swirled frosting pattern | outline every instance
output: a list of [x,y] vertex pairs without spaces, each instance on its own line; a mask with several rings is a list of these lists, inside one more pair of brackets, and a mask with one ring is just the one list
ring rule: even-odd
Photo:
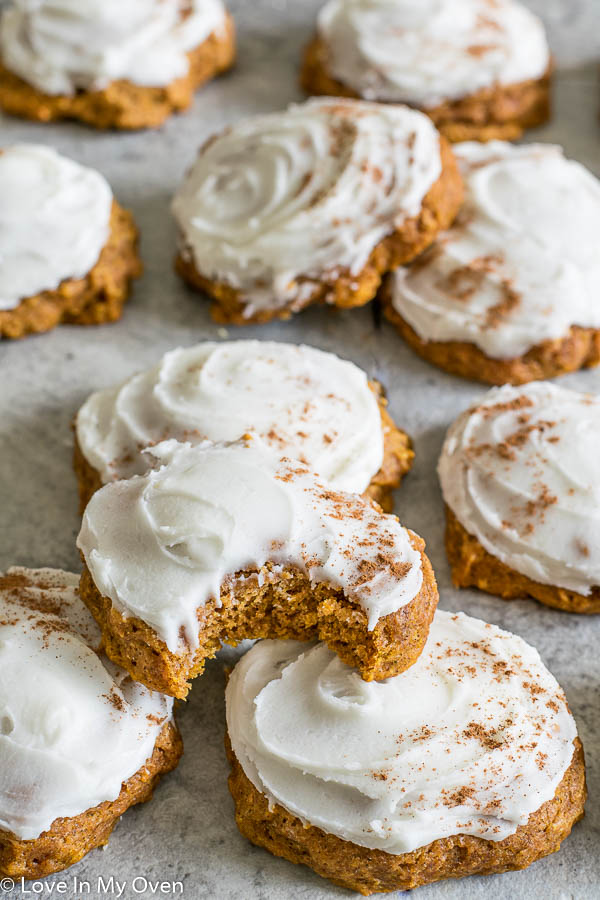
[[16,144],[0,151],[0,310],[14,309],[23,299],[47,290],[55,290],[64,279],[83,277],[93,268],[109,235],[109,224],[113,199],[110,187],[100,174],[60,155],[51,148],[33,144]]
[[94,91],[106,88],[111,82],[123,79],[144,86],[164,86],[188,73],[189,65],[187,53],[225,25],[225,8],[220,0],[110,0],[13,0],[0,18],[0,48],[5,66],[42,92],[52,95],[71,95],[79,89]]
[[392,305],[424,341],[462,341],[476,344],[489,358],[508,359],[522,355],[540,342],[567,337],[571,325],[600,329],[600,261],[596,238],[600,231],[600,182],[583,165],[565,158],[560,147],[537,144],[518,146],[503,142],[483,144],[467,143],[454,147],[465,181],[466,201],[457,221],[413,266],[393,274],[391,282]]
[[329,0],[318,17],[318,32],[326,47],[328,71],[338,80],[365,99],[408,103],[425,108],[434,107],[445,101],[459,99],[495,85],[509,85],[541,77],[550,65],[550,55],[542,23],[525,6],[513,0],[354,0]]
[[205,444],[194,447],[171,440],[159,445],[151,451],[165,465],[156,471],[124,481],[113,482],[96,492],[87,506],[77,544],[82,551],[95,584],[121,614],[137,616],[153,628],[172,652],[180,651],[184,639],[192,649],[198,645],[197,610],[212,598],[219,600],[221,585],[237,573],[259,570],[268,562],[278,566],[295,566],[308,574],[312,583],[329,582],[342,587],[346,595],[364,608],[371,630],[380,619],[415,599],[423,582],[421,555],[411,544],[410,536],[394,516],[385,515],[359,495],[336,492],[325,486],[300,462],[278,457],[255,437],[230,444]]
[[247,777],[261,793],[310,825],[358,845],[395,854],[407,853],[441,838],[465,833],[497,842],[509,836],[554,795],[572,759],[576,727],[560,687],[542,663],[537,651],[518,637],[479,620],[437,610],[426,646],[417,662],[401,675],[379,682],[363,683],[357,672],[340,661],[325,645],[261,640],[238,663],[227,685],[227,727],[234,752]]
[[347,271],[358,276],[375,246],[408,218],[419,214],[423,199],[441,172],[439,134],[424,115],[403,107],[389,107],[355,101],[321,99],[290,107],[287,111],[255,117],[239,123],[205,145],[173,200],[173,211],[181,233],[180,248],[205,278],[236,288],[249,316],[258,310],[283,307],[302,308],[325,278]]
[[0,776],[0,828],[11,832],[23,840],[36,839],[56,818],[76,816],[100,803],[117,799],[123,782],[137,772],[151,755],[159,732],[172,715],[172,700],[135,683],[126,673],[99,652],[101,632],[77,594],[78,576],[60,570],[11,568],[0,579],[0,750],[2,761]]
[[278,453],[303,461],[336,489],[363,492],[381,466],[383,455],[383,432],[378,402],[362,369],[336,356],[307,346],[263,341],[239,341],[219,343],[208,342],[167,353],[154,368],[129,378],[124,384],[92,394],[77,414],[76,429],[79,446],[89,463],[100,473],[103,482],[145,473],[151,462],[141,450],[169,437],[187,441],[231,441],[253,431]]
[[461,415],[448,431],[439,464],[439,473],[445,501],[465,529],[477,538],[488,552],[516,571],[540,583],[556,586],[588,595],[600,582],[600,400],[595,396],[572,391],[543,382],[535,382],[521,388],[507,386],[490,391],[479,405]]

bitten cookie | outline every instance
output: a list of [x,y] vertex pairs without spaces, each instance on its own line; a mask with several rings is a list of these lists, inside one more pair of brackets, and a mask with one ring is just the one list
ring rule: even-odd
[[134,376],[120,386],[93,393],[78,412],[75,422],[75,462],[82,512],[94,491],[113,480],[145,473],[153,461],[142,451],[169,437],[196,444],[204,440],[233,441],[253,431],[281,455],[301,460],[335,489],[367,494],[389,512],[393,505],[391,492],[410,468],[414,457],[409,437],[391,421],[379,384],[368,381],[366,374],[354,364],[312,347],[264,341],[209,342],[167,353],[154,368]]
[[197,87],[232,66],[235,53],[233,21],[220,0],[139,0],[133,3],[116,0],[88,0],[80,5],[68,0],[12,0],[0,18],[0,107],[8,113],[44,122],[65,119],[76,119],[98,128],[136,129],[159,126],[168,116],[189,107]]
[[240,122],[207,142],[177,192],[172,206],[180,234],[176,269],[190,285],[214,297],[213,316],[218,322],[240,324],[287,317],[312,303],[322,302],[341,307],[361,306],[374,298],[383,274],[410,260],[432,243],[438,231],[452,223],[462,200],[462,184],[451,149],[426,117],[405,107],[328,99],[292,106],[286,111],[259,116]]
[[393,274],[385,292],[386,315],[404,338],[422,357],[453,374],[493,384],[520,383],[547,378],[600,363],[600,270],[596,237],[600,232],[600,182],[580,164],[565,158],[560,147],[536,144],[519,146],[496,141],[486,145],[467,143],[454,147],[465,182],[467,199],[455,224],[413,266]]
[[129,293],[131,280],[142,273],[137,250],[138,232],[130,213],[120,207],[103,175],[60,155],[50,148],[33,144],[16,144],[0,151],[0,337],[19,338],[31,333],[47,331],[62,322],[82,324],[100,324],[118,319]]
[[181,740],[172,715],[172,700],[142,687],[100,653],[100,632],[78,595],[78,576],[58,570],[12,568],[0,577],[0,853],[0,875],[15,879],[41,878],[74,864],[92,849],[105,844],[121,815],[133,805],[149,800],[160,778],[176,767],[182,752]]
[[273,637],[325,640],[341,658],[356,666],[365,680],[383,679],[410,666],[422,651],[438,598],[434,576],[421,540],[363,496],[333,491],[298,461],[278,457],[256,437],[232,443],[191,446],[168,440],[152,450],[164,466],[143,476],[111,483],[95,493],[85,511],[78,541],[86,565],[81,582],[82,597],[100,624],[107,654],[147,686],[184,699],[193,677],[203,671],[205,660],[215,655],[224,640],[234,644],[246,638]]
[[454,583],[461,587],[473,586],[508,599],[530,596],[549,606],[577,613],[600,613],[600,399],[544,383],[534,383],[523,388],[504,387],[490,391],[479,405],[462,414],[449,430],[439,463],[439,473],[447,511],[446,545]]
[[551,57],[541,21],[519,2],[508,0],[421,0],[417,4],[401,0],[329,0],[319,14],[316,36],[306,49],[300,80],[307,93],[347,96],[394,103],[404,103],[424,111],[450,141],[503,139],[511,141],[521,136],[524,129],[542,124],[549,118]]
[[583,814],[586,790],[582,747],[562,690],[542,663],[537,651],[518,637],[478,620],[437,610],[423,654],[409,670],[380,684],[364,682],[323,644],[305,645],[279,641],[260,641],[239,662],[230,677],[226,694],[231,793],[235,802],[237,826],[247,839],[295,863],[302,863],[337,884],[363,894],[410,889],[443,879],[521,869],[556,850]]

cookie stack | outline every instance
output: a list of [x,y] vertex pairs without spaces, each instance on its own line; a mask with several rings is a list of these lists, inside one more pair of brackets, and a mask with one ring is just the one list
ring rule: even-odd
[[[12,876],[36,877],[60,870],[106,840],[117,819],[130,805],[148,799],[157,780],[177,764],[182,745],[172,717],[173,698],[183,699],[221,643],[263,638],[237,665],[227,687],[228,751],[238,827],[249,839],[295,862],[303,861],[332,881],[362,892],[405,889],[447,877],[520,868],[556,849],[583,811],[585,784],[582,750],[564,695],[533,649],[519,638],[477,620],[436,610],[439,593],[423,541],[370,498],[374,488],[387,496],[411,464],[410,439],[388,418],[379,389],[354,365],[308,347],[252,341],[203,345],[170,353],[151,370],[90,397],[77,415],[75,463],[85,508],[78,543],[85,564],[81,578],[52,570],[10,570],[0,583],[3,689],[4,790],[0,792],[2,870]],[[99,766],[94,753],[108,741],[113,751]],[[32,685],[43,668],[47,687],[38,695]],[[36,749],[33,763],[24,748],[24,734]],[[65,778],[78,789],[58,789]]]
[[[0,710],[3,780],[0,790],[0,868],[8,876],[34,878],[62,869],[105,841],[118,818],[129,806],[149,798],[158,779],[177,764],[182,746],[172,715],[173,698],[185,698],[192,680],[226,640],[235,643],[246,638],[321,639],[367,680],[386,678],[411,666],[423,649],[439,596],[422,540],[371,500],[370,493],[387,498],[411,464],[410,441],[388,416],[380,388],[353,364],[308,347],[250,341],[230,344],[209,344],[169,353],[155,368],[116,388],[91,396],[77,416],[76,468],[82,497],[90,494],[78,540],[85,564],[82,578],[54,570],[10,569],[0,582]],[[35,689],[44,670],[44,690]]]

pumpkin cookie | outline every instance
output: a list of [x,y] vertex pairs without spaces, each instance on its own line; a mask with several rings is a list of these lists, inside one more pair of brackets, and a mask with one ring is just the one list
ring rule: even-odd
[[81,583],[82,597],[101,626],[106,653],[145,685],[183,699],[188,692],[190,679],[203,671],[205,660],[215,655],[223,640],[234,644],[246,638],[275,637],[325,640],[343,659],[356,666],[365,680],[386,678],[412,665],[422,650],[437,602],[437,587],[422,541],[367,498],[330,489],[298,461],[279,457],[256,437],[232,443],[193,446],[168,440],[151,450],[163,466],[145,475],[111,483],[95,493],[85,511],[78,543],[86,564]]
[[239,324],[285,318],[313,303],[327,303],[344,308],[364,305],[374,297],[383,274],[410,260],[432,243],[438,232],[451,224],[462,202],[462,185],[451,150],[426,117],[405,107],[327,99],[293,106],[286,111],[256,117],[239,123],[207,142],[174,198],[173,210],[180,232],[177,270],[190,285],[214,297],[213,316],[217,322]]
[[453,374],[493,384],[521,383],[555,376],[600,363],[600,271],[595,237],[600,231],[600,181],[579,163],[566,159],[558,146],[542,145],[515,146],[501,141],[484,145],[469,143],[454,147],[465,182],[466,202],[454,225],[410,267],[393,274],[384,292],[385,314],[406,341],[424,358]]
[[600,466],[598,452],[600,437],[600,400],[592,395],[578,393],[546,383],[533,383],[523,388],[506,387],[492,390],[479,405],[461,415],[448,432],[440,460],[439,473],[447,511],[446,545],[454,583],[460,587],[475,587],[506,598],[532,597],[547,605],[576,613],[600,613]]
[[0,107],[8,113],[44,122],[66,119],[76,119],[98,128],[136,129],[159,126],[169,116],[190,106],[197,87],[232,66],[235,53],[234,24],[220,0],[143,0],[130,4],[114,0],[88,0],[79,7],[68,0],[40,0],[33,5],[25,0],[11,0],[9,7],[0,17]]
[[0,150],[0,260],[0,337],[19,338],[31,333],[47,331],[61,322],[98,324],[119,319],[129,292],[131,280],[142,273],[137,250],[137,229],[130,214],[118,205],[107,182],[98,172],[80,165],[41,145],[19,144]]
[[304,645],[280,641],[260,641],[236,664],[226,691],[231,790],[240,832],[254,843],[295,863],[302,863],[337,884],[363,894],[410,889],[443,879],[521,869],[556,850],[583,814],[586,790],[582,747],[562,690],[543,664],[536,650],[518,637],[468,616],[437,610],[423,654],[409,670],[380,684],[366,683],[323,644]]
[[75,462],[82,512],[94,491],[111,481],[145,473],[152,463],[143,450],[167,438],[198,443],[207,439],[214,442],[234,440],[255,431],[275,451],[304,462],[334,489],[367,494],[389,512],[393,506],[392,493],[411,466],[414,455],[409,437],[397,427],[388,414],[381,387],[354,364],[309,346],[263,341],[209,342],[167,353],[154,368],[134,376],[121,385],[93,393],[78,412],[75,422]]
[[543,124],[549,118],[551,57],[541,21],[516,0],[422,0],[417,4],[386,0],[329,0],[319,15],[316,35],[305,51],[300,83],[308,93],[357,97],[384,102],[405,103],[426,113],[449,141],[517,139],[525,129]]
[[0,755],[2,774],[0,789],[0,876],[16,879],[37,879],[70,866],[94,848],[105,844],[121,815],[133,805],[149,800],[159,779],[177,765],[183,749],[172,715],[172,700],[139,685],[100,652],[100,631],[77,595],[78,576],[57,570],[12,568],[0,577]]

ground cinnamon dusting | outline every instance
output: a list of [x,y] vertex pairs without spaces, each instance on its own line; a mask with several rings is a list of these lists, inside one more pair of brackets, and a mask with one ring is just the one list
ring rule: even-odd
[[393,557],[378,552],[374,560],[360,560],[357,565],[358,575],[353,579],[352,584],[355,588],[371,581],[382,569],[386,569],[393,578],[401,579],[406,576],[411,569],[411,564],[398,561]]
[[532,399],[524,394],[509,401],[501,402],[489,405],[472,408],[471,412],[479,412],[485,418],[491,418],[503,412],[507,412],[514,411],[533,406],[534,404]]
[[475,795],[475,789],[468,786],[462,786],[447,797],[442,798],[445,806],[452,808],[463,805]]
[[467,726],[462,733],[465,738],[478,740],[486,750],[492,750],[500,749],[503,745],[503,741],[498,739],[495,732],[486,730],[480,723],[472,721]]
[[123,699],[116,691],[113,687],[109,693],[102,695],[110,704],[115,710],[122,713],[125,712],[125,705]]
[[499,327],[509,316],[512,311],[520,305],[522,295],[513,288],[510,279],[502,279],[500,286],[502,294],[502,299],[487,310],[485,320],[485,327],[491,329]]
[[487,275],[495,271],[497,267],[503,263],[503,258],[499,255],[488,255],[474,259],[468,263],[455,269],[448,275],[438,281],[435,286],[442,292],[449,294],[453,299],[464,301],[469,300],[481,288]]
[[490,44],[484,45],[475,44],[467,47],[466,52],[471,56],[478,58],[482,57],[493,50],[497,49],[497,45]]
[[414,733],[411,736],[412,741],[416,743],[428,740],[434,735],[434,731],[429,726],[425,725],[420,728],[418,732]]

